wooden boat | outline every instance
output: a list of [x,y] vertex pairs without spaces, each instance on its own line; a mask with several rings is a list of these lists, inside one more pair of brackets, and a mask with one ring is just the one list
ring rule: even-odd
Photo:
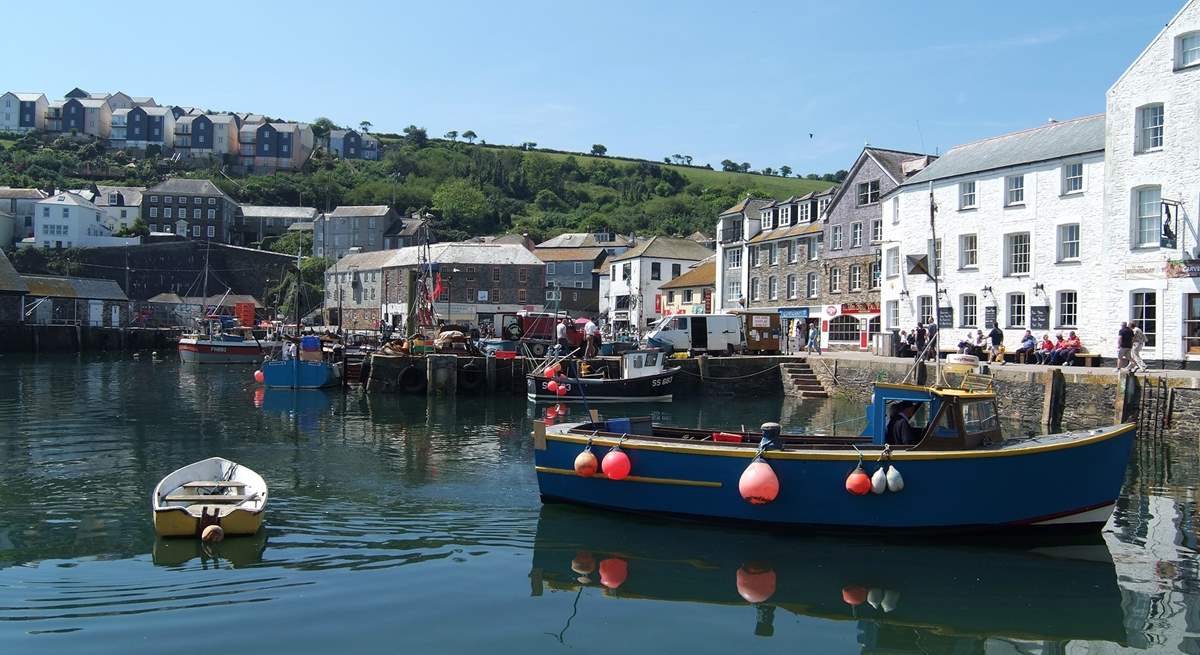
[[[602,373],[596,376],[578,376],[578,367],[583,363],[572,360],[562,360],[549,365],[558,365],[563,374],[558,376],[552,375],[554,368],[542,367],[527,376],[527,398],[534,401],[549,402],[574,402],[597,403],[630,402],[666,402],[672,400],[672,384],[680,368],[664,368],[664,353],[652,350],[639,350],[622,353],[619,377],[607,377]],[[566,395],[559,395],[548,387],[552,379],[557,386],[566,386]]]
[[[960,533],[1068,529],[1098,531],[1108,519],[1120,494],[1137,426],[1128,424],[1051,435],[1003,438],[991,389],[929,387],[878,383],[867,411],[867,426],[861,435],[844,437],[779,435],[778,424],[764,424],[763,431],[734,433],[656,426],[648,419],[614,419],[553,425],[534,422],[535,466],[542,500],[569,502],[631,512],[678,515],[708,521],[748,522],[779,528]],[[889,446],[884,443],[889,410],[902,401],[917,403],[917,445]],[[589,478],[575,470],[575,458],[590,445],[598,461],[618,445],[631,463],[626,478],[615,481],[601,470]],[[902,490],[856,495],[848,492],[850,474],[860,465],[868,476],[888,464],[902,475]],[[772,499],[757,505],[742,498],[743,472],[761,460],[778,482]]]
[[275,341],[258,340],[250,329],[246,329],[244,334],[236,334],[225,332],[207,334],[199,333],[183,335],[178,342],[178,349],[182,361],[186,363],[207,364],[223,364],[256,363],[260,362],[278,345]]
[[164,477],[154,489],[151,499],[156,535],[163,537],[190,536],[199,537],[204,528],[210,525],[219,525],[227,536],[256,534],[261,527],[268,498],[268,491],[264,480],[253,470],[223,458],[212,457],[181,468]]
[[[1076,639],[1127,643],[1122,592],[1110,551],[1100,534],[1047,538],[998,539],[994,536],[949,544],[943,540],[854,537],[784,536],[732,529],[714,530],[702,525],[596,513],[560,504],[541,508],[534,544],[530,577],[534,596],[589,589],[614,599],[706,604],[710,613],[729,607],[728,621],[742,616],[757,635],[770,635],[772,612],[746,612],[749,605],[830,621],[859,622],[861,645],[881,648],[864,652],[910,652],[907,648],[884,650],[892,629],[927,643],[948,637],[960,642],[975,642],[1002,636],[1017,639],[1063,641]],[[959,642],[959,648],[930,648],[911,652],[982,653]]]

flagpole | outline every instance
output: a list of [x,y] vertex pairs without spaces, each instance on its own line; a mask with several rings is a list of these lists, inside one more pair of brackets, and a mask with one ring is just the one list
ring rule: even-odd
[[[940,268],[938,253],[939,253],[935,219],[937,207],[934,199],[932,181],[928,184],[929,202],[929,215],[932,244],[930,267],[934,284],[934,309],[933,322],[937,329],[936,335],[940,336],[941,331],[940,320],[940,286],[939,282]],[[931,341],[926,347],[934,347],[935,371],[935,386],[945,386],[942,368],[937,345]]]

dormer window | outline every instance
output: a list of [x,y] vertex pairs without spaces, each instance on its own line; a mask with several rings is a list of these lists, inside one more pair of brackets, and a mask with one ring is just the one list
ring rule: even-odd
[[1189,67],[1200,63],[1200,32],[1193,32],[1179,36],[1176,40],[1176,69]]
[[773,229],[773,221],[772,210],[768,209],[761,212],[762,228],[765,229]]
[[780,226],[786,226],[791,224],[791,205],[786,205],[780,208]]
[[803,202],[799,207],[798,223],[806,223],[811,221],[811,204],[807,202]]

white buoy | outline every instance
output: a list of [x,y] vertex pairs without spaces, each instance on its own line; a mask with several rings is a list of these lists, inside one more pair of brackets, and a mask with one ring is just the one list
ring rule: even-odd
[[893,611],[897,608],[900,596],[899,592],[892,590],[887,590],[884,594],[881,603],[881,607],[884,612],[889,613]]
[[871,489],[874,494],[883,494],[887,489],[887,477],[883,469],[883,466],[880,466],[871,477]]
[[881,606],[884,595],[883,589],[875,588],[871,588],[868,593],[867,602],[875,609],[881,609]]
[[904,487],[904,481],[898,469],[894,466],[889,466],[886,475],[887,487],[889,491],[896,492],[902,491]]

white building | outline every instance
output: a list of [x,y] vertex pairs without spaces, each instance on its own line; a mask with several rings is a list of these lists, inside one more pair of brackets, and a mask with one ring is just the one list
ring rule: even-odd
[[35,246],[47,248],[95,247],[135,245],[141,242],[139,238],[115,238],[105,222],[104,212],[96,205],[75,193],[61,192],[36,203],[34,219],[34,236],[21,241],[23,246]]
[[761,232],[761,211],[772,201],[748,197],[720,214],[717,223],[715,289],[713,307],[716,312],[743,309],[749,285],[749,261],[746,256],[748,240]]
[[[988,331],[994,322],[1005,331],[1005,343],[1014,348],[1027,328],[1039,335],[1075,329],[1089,352],[1101,348],[1110,324],[1102,271],[1109,251],[1104,235],[1104,116],[1095,116],[1066,121],[957,146],[884,197],[882,309],[885,329],[912,329],[917,321],[930,322],[940,307],[944,346],[955,343],[964,329]],[[943,296],[935,303],[934,282],[924,273],[909,273],[913,257],[933,258]],[[937,247],[932,244],[930,218],[930,192],[936,205]]]
[[44,94],[37,93],[7,92],[0,96],[0,132],[20,133],[45,130],[45,116],[48,106],[48,100]]
[[623,253],[609,259],[609,282],[608,323],[616,330],[627,329],[643,330],[663,316],[663,294],[659,291],[662,284],[678,277],[694,263],[712,256],[713,252],[692,240],[655,236]]
[[1118,322],[1129,318],[1141,326],[1148,338],[1144,357],[1152,363],[1157,360],[1200,362],[1200,235],[1197,230],[1200,202],[1200,1],[1190,0],[1136,59],[1108,91],[1106,99],[1106,229],[1104,234],[1106,273],[1097,280],[1107,291],[1101,343],[1106,352],[1113,352]]

